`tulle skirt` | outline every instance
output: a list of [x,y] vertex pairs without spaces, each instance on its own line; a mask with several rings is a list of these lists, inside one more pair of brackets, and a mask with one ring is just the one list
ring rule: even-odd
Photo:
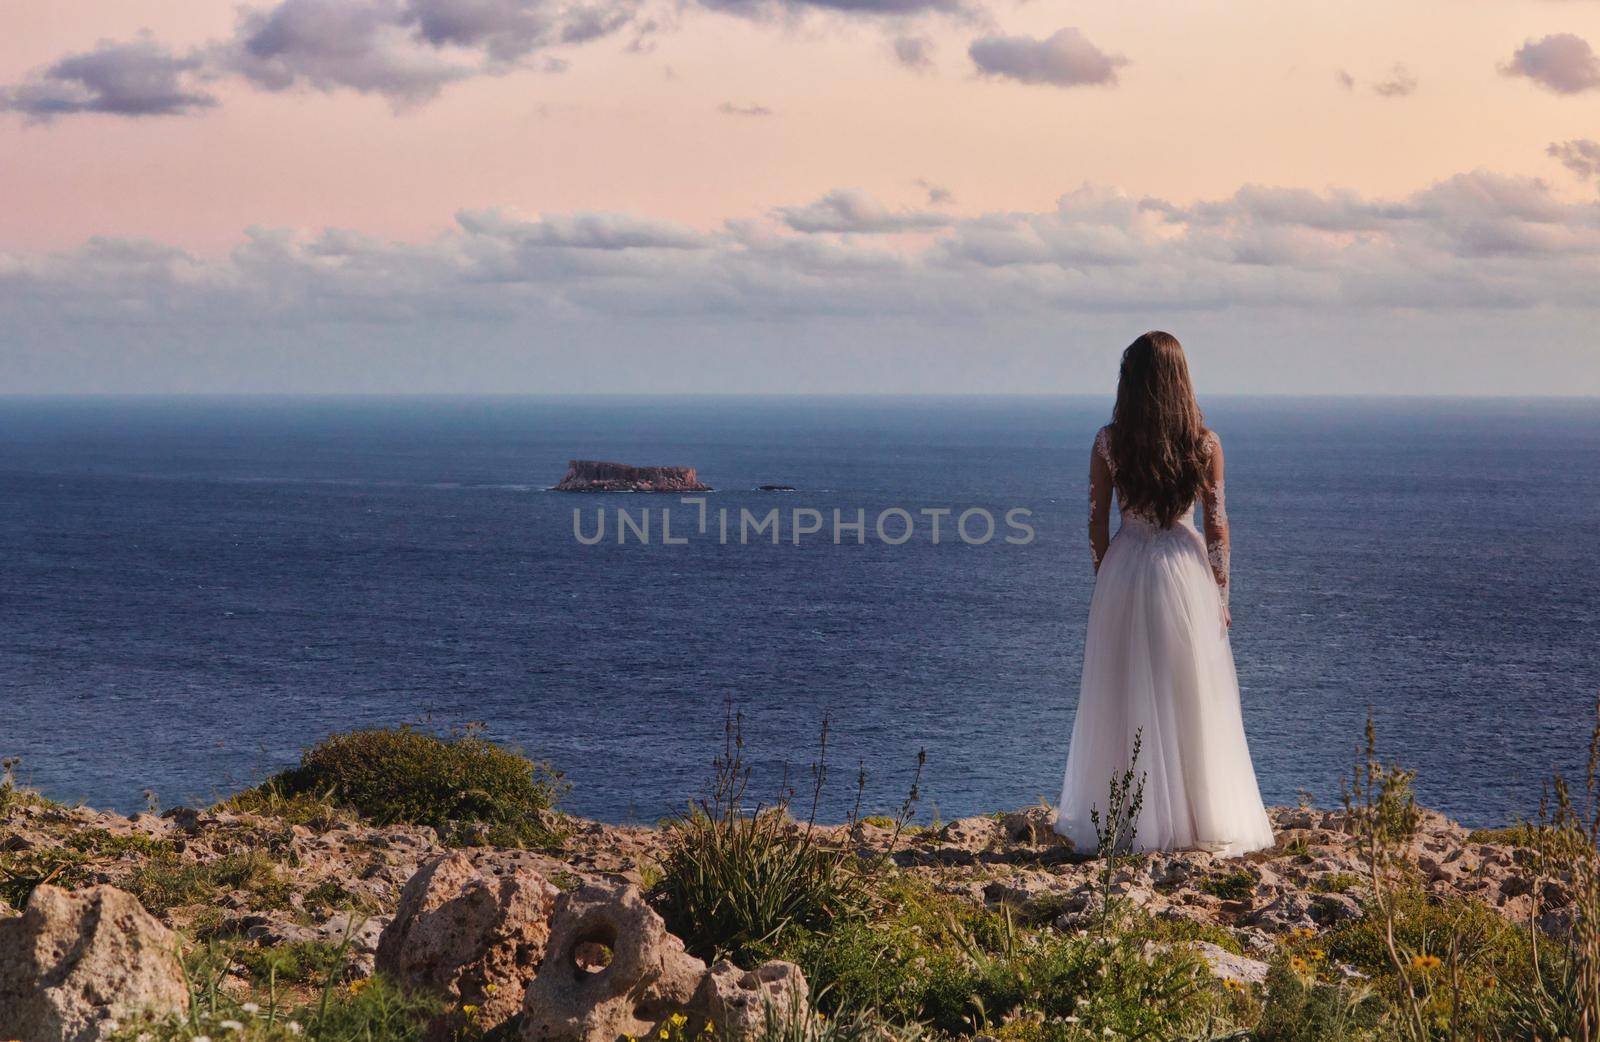
[[1202,537],[1189,519],[1164,530],[1146,521],[1125,518],[1100,567],[1091,604],[1080,694],[1056,825],[1078,851],[1095,852],[1096,836],[1089,812],[1096,807],[1105,824],[1110,783],[1127,771],[1136,734],[1142,743],[1134,778],[1144,774],[1142,809],[1137,817],[1132,846],[1137,850],[1203,849],[1226,857],[1269,846],[1275,841],[1257,786],[1242,722],[1236,672],[1216,586]]

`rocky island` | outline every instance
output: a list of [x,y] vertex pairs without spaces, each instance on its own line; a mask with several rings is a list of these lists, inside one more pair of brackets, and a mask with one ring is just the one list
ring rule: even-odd
[[571,460],[566,474],[553,490],[565,492],[656,492],[677,493],[711,491],[711,487],[700,482],[694,467],[658,466],[640,467],[605,461]]

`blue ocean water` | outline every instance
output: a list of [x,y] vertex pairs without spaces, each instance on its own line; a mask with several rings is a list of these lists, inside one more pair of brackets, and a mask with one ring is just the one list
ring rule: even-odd
[[[571,810],[611,820],[655,820],[702,790],[730,702],[741,711],[758,791],[808,786],[822,716],[832,718],[824,816],[843,817],[864,762],[869,810],[897,806],[925,747],[922,813],[950,817],[1054,798],[1066,752],[1092,579],[1084,532],[1088,446],[1110,403],[1090,398],[705,398],[261,399],[0,399],[0,754],[21,757],[20,777],[57,798],[131,810],[153,789],[165,805],[211,800],[294,761],[300,749],[333,730],[425,719],[440,727],[472,721],[568,772]],[[1214,399],[1203,404],[1226,445],[1234,542],[1234,641],[1254,759],[1268,803],[1293,802],[1301,789],[1332,805],[1372,708],[1384,749],[1420,773],[1423,800],[1473,825],[1532,811],[1549,770],[1581,771],[1600,675],[1600,409],[1596,401]],[[698,535],[694,508],[669,497],[548,493],[569,457],[694,466],[712,486],[710,533]],[[936,546],[921,509],[1031,510],[1032,543],[969,545],[946,531]],[[717,542],[716,510],[783,511],[783,544]],[[615,544],[615,511],[666,508],[684,545]],[[789,542],[794,509],[867,514],[867,545],[820,534]],[[878,542],[871,520],[896,506],[920,522],[904,546]],[[573,509],[611,515],[607,541],[586,547],[573,536]],[[761,483],[794,484],[797,493],[757,493]]]

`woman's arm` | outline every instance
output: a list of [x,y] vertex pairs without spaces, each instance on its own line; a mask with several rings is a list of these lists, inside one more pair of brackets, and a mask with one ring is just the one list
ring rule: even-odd
[[1220,441],[1213,431],[1211,438],[1206,481],[1202,491],[1205,537],[1211,567],[1219,588],[1224,624],[1231,625],[1231,614],[1229,608],[1229,592],[1231,557],[1231,543],[1225,501],[1224,457]]
[[1092,447],[1089,481],[1089,538],[1094,569],[1097,573],[1110,542],[1109,526],[1113,481],[1110,465],[1106,457],[1108,453],[1103,430]]

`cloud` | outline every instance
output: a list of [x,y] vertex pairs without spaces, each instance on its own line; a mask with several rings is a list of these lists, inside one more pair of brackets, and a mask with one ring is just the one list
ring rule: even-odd
[[[385,97],[399,109],[423,104],[453,82],[530,67],[553,71],[565,60],[548,55],[536,63],[532,56],[550,47],[577,45],[619,33],[634,22],[639,0],[282,0],[269,6],[241,10],[234,34],[181,57],[151,40],[103,44],[95,51],[66,58],[26,82],[0,92],[5,107],[39,118],[82,112],[101,112],[121,115],[192,114],[217,102],[194,84],[199,81],[235,75],[261,91],[346,90]],[[640,25],[637,43],[654,25]]]
[[62,338],[124,344],[135,328],[153,330],[146,340],[218,339],[217,329],[333,330],[334,343],[357,327],[427,328],[434,343],[470,342],[485,323],[502,325],[527,341],[562,323],[583,323],[587,343],[604,344],[621,331],[660,331],[671,321],[690,331],[722,328],[731,342],[759,343],[765,330],[822,320],[858,323],[865,329],[899,321],[913,338],[962,324],[1022,323],[1048,329],[1079,316],[1119,316],[1143,326],[1152,314],[1289,315],[1297,322],[1350,322],[1360,315],[1413,318],[1524,309],[1569,316],[1575,329],[1600,312],[1600,201],[1569,202],[1540,180],[1473,170],[1399,197],[1250,185],[1224,197],[1183,204],[1089,184],[1065,193],[1051,209],[959,217],[891,210],[858,191],[836,190],[815,201],[704,231],[645,215],[582,212],[524,217],[499,209],[469,210],[429,242],[399,243],[336,228],[310,234],[253,228],[231,252],[213,258],[149,240],[95,239],[62,253],[0,252],[0,325],[15,339],[37,330],[69,330]]
[[718,106],[718,111],[724,114],[745,117],[765,117],[774,115],[773,110],[766,106],[758,104],[741,105],[730,102],[725,102]]
[[623,214],[582,211],[572,214],[547,216],[529,221],[499,208],[485,210],[462,210],[456,216],[461,229],[475,237],[491,238],[528,247],[611,251],[637,249],[664,250],[691,250],[705,248],[710,242],[705,235],[678,223]]
[[770,19],[796,16],[811,12],[823,12],[872,18],[900,18],[928,14],[970,16],[975,12],[967,0],[699,0],[703,7],[756,19]]
[[1338,69],[1335,74],[1336,81],[1347,90],[1353,90],[1356,84],[1355,78],[1347,71],[1343,69]]
[[812,203],[795,207],[779,207],[775,212],[790,229],[804,233],[868,234],[927,231],[944,227],[953,222],[942,214],[910,210],[891,211],[863,191],[852,189],[835,189]]
[[65,114],[100,113],[133,117],[185,115],[215,106],[217,99],[197,85],[203,60],[197,55],[178,55],[152,40],[144,38],[128,42],[101,41],[94,50],[63,58],[15,87],[0,89],[0,108],[18,112],[34,120],[46,121]]
[[918,178],[914,183],[927,192],[928,205],[946,205],[954,202],[953,194],[945,187],[923,178]]
[[1537,41],[1529,40],[1500,68],[1503,75],[1525,77],[1545,88],[1558,94],[1573,94],[1600,87],[1600,60],[1586,40],[1571,33],[1550,34]]
[[1402,63],[1396,63],[1386,77],[1373,85],[1373,91],[1381,96],[1393,98],[1410,96],[1418,89],[1418,82],[1414,75]]
[[924,36],[900,35],[891,42],[896,60],[905,67],[919,71],[926,71],[931,69],[933,65],[932,57],[935,46],[931,38]]
[[1129,63],[1125,57],[1105,53],[1090,42],[1077,28],[1064,28],[1043,40],[1025,36],[989,36],[974,41],[969,48],[969,54],[982,75],[1009,79],[1028,84],[1049,84],[1061,87],[1084,85],[1111,85],[1117,81],[1117,69]]
[[1550,144],[1547,149],[1547,154],[1561,162],[1564,166],[1582,180],[1600,180],[1600,141],[1589,139],[1577,139],[1564,142]]

